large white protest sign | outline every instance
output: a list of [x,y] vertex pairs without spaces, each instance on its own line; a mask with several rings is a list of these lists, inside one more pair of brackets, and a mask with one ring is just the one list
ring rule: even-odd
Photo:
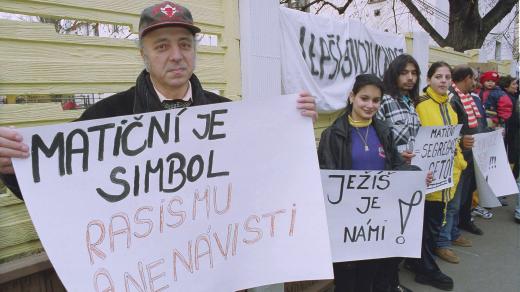
[[425,184],[426,171],[357,171],[335,170],[322,170],[321,173],[326,207],[333,261],[337,262],[392,257],[420,257],[421,251],[422,228],[426,182]]
[[423,170],[428,170],[432,172],[433,176],[433,181],[427,188],[427,193],[430,193],[451,187],[454,185],[453,177],[454,161],[456,146],[458,142],[461,125],[455,125],[451,126],[440,126],[420,127],[416,137],[413,152],[416,156],[412,158],[411,164],[418,166]]
[[365,73],[375,74],[381,78],[391,62],[397,56],[405,52],[405,43],[404,36],[372,30],[360,22],[352,19],[341,21],[330,17],[305,13],[282,7],[280,15],[281,29],[281,47],[282,83],[285,93],[294,93],[299,91],[303,88],[311,92],[317,99],[317,106],[320,111],[333,111],[345,108],[348,94],[352,88],[357,75]]
[[479,204],[485,207],[497,207],[501,205],[497,197],[518,193],[518,188],[509,165],[501,131],[497,130],[489,133],[482,133],[474,135],[475,139],[474,145],[472,149],[474,160],[475,173],[479,195]]
[[285,96],[253,102],[234,102],[167,111],[20,130],[31,149],[31,158],[13,161],[27,206],[41,240],[58,274],[69,291],[209,291],[231,291],[274,283],[332,277],[331,258],[324,204],[311,120],[300,115],[296,108],[296,96]]

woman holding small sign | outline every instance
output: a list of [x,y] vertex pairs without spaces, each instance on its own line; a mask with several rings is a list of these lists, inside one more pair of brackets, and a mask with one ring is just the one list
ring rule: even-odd
[[[443,223],[446,205],[454,195],[461,172],[466,168],[466,163],[457,142],[454,160],[453,179],[454,183],[453,187],[431,193],[426,196],[424,217],[422,250],[420,259],[408,259],[407,264],[416,274],[415,281],[424,284],[430,285],[443,290],[453,290],[453,280],[442,272],[435,261],[435,244]],[[427,81],[428,85],[424,90],[423,94],[419,99],[416,105],[416,112],[418,113],[421,126],[437,126],[458,125],[458,120],[457,115],[450,104],[448,96],[448,90],[451,83],[451,69],[450,65],[444,62],[436,62],[432,64],[427,73]]]
[[[345,113],[338,118],[333,124],[322,133],[318,151],[319,162],[321,169],[359,170],[417,170],[418,168],[407,164],[399,153],[393,139],[391,129],[382,121],[374,117],[378,111],[381,103],[383,91],[383,85],[380,79],[374,75],[368,74],[356,76],[356,81],[348,98],[348,102]],[[374,291],[374,281],[380,270],[382,259],[334,263],[334,273],[335,291],[349,292],[366,291]],[[426,182],[432,179],[430,174]]]

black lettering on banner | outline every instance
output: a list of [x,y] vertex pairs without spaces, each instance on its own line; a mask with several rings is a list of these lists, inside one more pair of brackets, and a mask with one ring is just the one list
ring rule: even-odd
[[304,46],[305,38],[306,28],[303,26],[301,26],[300,29],[300,36],[299,41],[302,51],[302,56],[305,61],[306,59],[305,49]]
[[[345,79],[351,76],[352,74],[352,61],[348,50],[349,44],[352,40],[351,39],[347,39],[345,45],[346,43],[346,47],[343,59],[343,63],[341,67],[341,71],[343,79]],[[345,66],[343,65],[347,64],[348,62],[348,70],[345,70]],[[339,45],[339,40],[338,43]]]
[[160,159],[156,162],[158,163],[153,167],[150,160],[149,159],[146,163],[145,174],[144,173],[145,179],[144,192],[147,193],[149,192],[150,180],[150,175],[153,174],[157,174],[158,172],[159,180],[159,187],[162,192],[163,188],[163,161],[164,160]]
[[359,52],[358,41],[356,40],[352,40],[350,43],[350,48],[351,56],[353,61],[354,67],[356,74],[357,75],[360,70],[358,69],[359,65]]
[[210,178],[222,176],[229,176],[229,171],[215,172],[213,172],[213,164],[214,154],[214,150],[211,150],[210,153],[209,159],[208,172],[207,177]]
[[[390,182],[389,177],[392,172],[382,172],[374,173],[366,172],[366,174],[362,174],[358,175],[357,174],[341,175],[329,175],[328,178],[337,178],[341,179],[339,192],[339,196],[337,200],[332,200],[330,194],[327,194],[327,199],[330,204],[337,204],[341,202],[343,195],[344,189],[355,190],[367,190],[372,189],[385,190],[390,186]],[[373,208],[379,208],[378,206]],[[374,206],[376,206],[373,201]]]
[[491,169],[495,169],[497,165],[496,166],[497,158],[496,156],[490,156],[488,169],[491,170]]
[[186,110],[187,112],[187,108],[184,108],[178,112],[175,118],[175,143],[178,143],[180,140],[180,117]]
[[390,178],[389,174],[385,174],[387,175],[382,175],[378,177],[378,181],[384,183],[384,186],[380,184],[376,185],[377,189],[382,190],[386,190],[389,186],[390,188],[390,182],[389,178]]
[[372,175],[361,175],[359,176],[363,179],[362,182],[358,185],[357,189],[367,190],[370,188],[367,186],[365,186],[365,182],[372,177],[370,176]]
[[451,158],[431,162],[429,166],[429,171],[433,172],[433,182],[428,186],[430,189],[446,183],[446,182],[450,183],[452,179],[452,173],[454,162],[454,157],[449,157]]
[[219,115],[225,114],[229,111],[226,109],[221,109],[219,110],[213,110],[211,113],[211,125],[209,133],[209,140],[213,140],[222,139],[226,137],[225,133],[216,134],[214,133],[216,125],[217,126],[222,126],[224,125],[224,121],[216,120],[216,116]]
[[314,48],[315,36],[312,32],[311,35],[311,40],[309,46],[309,58],[311,66],[310,71],[311,69],[311,74],[314,76],[318,76],[320,72],[316,71],[315,66],[313,60],[314,57],[316,57],[316,55],[314,52]]
[[[385,230],[386,226],[384,224],[380,225],[373,225],[371,221],[373,219],[369,219],[366,223],[366,225],[360,224],[362,225],[356,225],[352,227],[344,227],[344,233],[343,242],[345,243],[348,241],[354,243],[358,242],[360,239],[364,242],[379,241],[384,241]],[[385,224],[388,220],[384,220]]]
[[164,116],[164,121],[162,127],[161,125],[155,116],[152,116],[150,122],[147,141],[147,146],[148,148],[152,148],[154,144],[153,145],[154,139],[154,133],[157,133],[165,145],[169,141],[170,127],[170,113],[166,113]]
[[38,134],[34,134],[32,137],[31,146],[32,166],[33,180],[36,183],[40,182],[40,174],[39,165],[40,161],[39,157],[39,153],[41,150],[47,158],[51,158],[58,150],[58,165],[60,177],[65,175],[64,154],[64,147],[65,149],[64,140],[64,132],[58,132],[53,139],[50,147],[47,147],[46,145]]
[[[396,243],[399,244],[403,244],[405,243],[405,239],[403,235],[408,223],[412,210],[413,207],[420,205],[423,199],[423,195],[421,191],[419,190],[415,192],[414,193],[409,201],[411,202],[402,201],[404,200],[399,199],[399,203],[401,223],[401,228],[400,233],[401,235],[396,238]],[[407,208],[407,210],[403,209]]]
[[[299,30],[299,43],[302,56],[309,68],[311,75],[317,77],[321,80],[326,79],[333,80],[337,79],[340,74],[343,79],[363,73],[372,73],[382,78],[384,73],[390,64],[398,55],[403,53],[403,49],[397,48],[384,47],[377,43],[369,40],[363,40],[348,38],[343,40],[341,35],[337,34],[328,34],[325,36],[320,36],[308,30],[305,26],[301,26]],[[315,63],[318,62],[319,66]]]
[[[113,156],[115,157],[119,156],[121,145],[121,136],[123,131],[123,127],[122,126],[118,126],[116,129],[116,133],[114,141],[113,152]],[[123,125],[127,123],[127,120],[122,120],[121,123]]]
[[[171,192],[176,192],[182,188],[186,182],[186,174],[184,170],[186,164],[186,160],[184,156],[180,153],[177,152],[170,154],[166,159],[167,162],[169,162],[169,169],[168,184],[173,184],[173,178],[175,174],[180,175],[181,179],[181,180],[177,186],[172,189],[163,189],[163,191],[168,193]],[[176,159],[179,163],[179,167],[175,168],[175,163]]]
[[320,44],[320,51],[321,55],[319,61],[320,59],[320,71],[319,78],[322,79],[323,79],[324,71],[325,71],[324,66],[325,62],[328,61],[327,62],[331,60],[330,53],[327,43],[327,42],[324,38],[320,38],[319,40]]
[[[334,71],[328,75],[328,80],[332,80],[336,79],[340,71],[342,53],[340,48],[339,45],[339,36],[336,36],[336,39],[334,39],[334,35],[328,35],[329,39],[329,42],[330,54],[335,63],[334,67]],[[334,46],[336,47],[338,55],[337,56],[332,52],[334,52],[333,48]]]
[[[201,155],[194,155],[190,160],[188,164],[187,171],[187,177],[188,181],[193,182],[199,179],[201,176],[203,172],[204,168],[204,163],[203,159]],[[197,165],[197,172],[194,174],[193,172],[194,166],[196,163]]]
[[[68,175],[72,174],[72,154],[82,154],[82,168],[83,172],[88,170],[89,146],[89,142],[88,135],[81,129],[75,129],[68,134],[66,141],[66,172]],[[73,140],[76,135],[80,136],[82,140],[82,147],[78,148],[73,148]]]
[[134,188],[133,192],[134,196],[138,196],[139,195],[140,185],[140,170],[138,165],[137,164],[134,168]]
[[192,132],[200,140],[208,138],[208,140],[213,140],[222,139],[226,137],[226,133],[215,134],[214,132],[216,126],[223,126],[225,122],[216,120],[216,115],[225,114],[228,112],[227,109],[222,109],[218,110],[214,110],[209,114],[197,114],[197,118],[201,119],[205,119],[205,129],[201,135],[195,128]]
[[110,194],[106,192],[102,189],[100,188],[96,188],[97,193],[104,199],[107,201],[112,203],[117,202],[126,198],[130,191],[130,186],[128,182],[124,179],[120,178],[117,177],[118,174],[125,174],[127,170],[123,167],[117,167],[112,170],[112,171],[110,175],[110,179],[113,184],[119,185],[123,187],[123,189],[121,193],[117,195]]
[[193,133],[197,138],[201,140],[206,138],[208,136],[210,127],[210,114],[198,114],[197,117],[199,119],[206,119],[205,126],[203,133],[201,134],[195,129],[193,129]]
[[141,153],[146,148],[147,142],[148,141],[144,140],[141,146],[140,146],[136,149],[129,149],[128,144],[129,136],[131,133],[133,129],[143,127],[143,125],[139,120],[143,117],[142,115],[138,117],[134,117],[137,121],[129,123],[127,127],[123,130],[121,138],[122,142],[122,150],[125,155],[130,157],[135,156]]
[[98,156],[98,161],[103,161],[104,157],[104,148],[105,134],[106,130],[111,129],[115,127],[115,123],[107,123],[109,124],[105,124],[93,126],[88,128],[87,131],[90,132],[99,132]]
[[343,196],[344,184],[345,180],[345,176],[343,175],[329,175],[329,178],[340,178],[341,180],[339,192],[339,198],[335,201],[331,201],[330,196],[331,195],[327,194],[327,199],[329,203],[333,204],[337,204],[341,202]]
[[[136,165],[132,167],[133,173],[128,173],[124,167],[117,167],[113,169],[110,175],[110,179],[112,183],[123,187],[123,191],[118,194],[112,194],[101,188],[97,188],[98,194],[104,199],[110,202],[117,202],[127,197],[128,193],[132,192],[134,196],[138,196],[141,189],[141,178],[144,185],[143,189],[144,193],[149,193],[155,191],[166,193],[173,193],[178,191],[183,188],[187,181],[194,182],[202,178],[206,170],[206,178],[225,176],[229,176],[229,171],[214,172],[213,167],[215,154],[213,149],[208,154],[206,162],[202,155],[197,154],[188,159],[181,153],[175,152],[168,155],[165,160],[163,157],[155,160],[148,160],[142,165]],[[156,190],[152,190],[152,179],[157,182],[158,186]]]
[[[370,61],[370,53],[369,48],[367,48],[368,43],[369,45],[368,41],[362,42],[364,41],[359,41],[359,46],[363,51],[364,58],[361,57],[361,55],[358,56],[360,61],[360,70],[363,75],[369,71]],[[366,60],[366,65],[364,68],[362,60]]]
[[[107,146],[112,153],[111,159],[116,158],[122,153],[126,157],[132,157],[140,155],[148,148],[154,147],[158,140],[166,144],[170,143],[172,117],[170,113],[166,113],[159,118],[155,116],[150,117],[150,123],[142,122],[144,115],[134,116],[133,120],[123,119],[117,123],[106,123],[92,126],[84,129],[80,128],[74,129],[66,134],[60,131],[46,141],[38,133],[31,136],[31,157],[33,181],[38,184],[41,180],[41,168],[40,163],[45,159],[57,159],[59,176],[72,175],[74,170],[80,167],[83,172],[89,171],[90,143],[89,138],[90,132],[99,137],[99,143],[95,142],[98,152],[96,156],[98,161],[106,160],[105,150]],[[173,152],[165,158],[150,159],[140,165],[124,166],[120,165],[111,169],[109,175],[111,186],[97,187],[96,192],[102,198],[111,203],[123,200],[131,193],[135,196],[139,196],[140,192],[149,193],[155,185],[151,183],[152,179],[157,181],[158,192],[169,193],[176,192],[182,188],[187,181],[194,182],[203,177],[212,178],[231,175],[229,171],[215,166],[216,155],[215,150],[211,149],[203,155],[196,154],[187,158],[180,152]],[[228,134],[224,131],[225,119],[228,109],[218,109],[206,114],[199,114],[197,118],[202,119],[205,125],[202,134],[194,128],[193,132],[197,138],[211,140],[225,139]],[[175,142],[179,141],[180,125],[180,115],[187,110],[182,108],[175,117]],[[128,145],[136,140],[134,137],[145,137],[136,145]],[[113,145],[106,144],[107,137],[113,139]],[[73,165],[73,161],[79,164]]]
[[361,197],[362,200],[366,200],[366,206],[364,210],[365,211],[363,211],[357,207],[356,208],[357,211],[361,214],[365,214],[371,209],[381,209],[381,207],[377,205],[379,197]]

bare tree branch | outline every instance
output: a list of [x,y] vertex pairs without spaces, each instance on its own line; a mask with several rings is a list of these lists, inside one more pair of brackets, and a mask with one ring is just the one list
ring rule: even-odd
[[[307,4],[299,8],[301,11],[305,11],[311,7],[312,6],[317,4],[321,6],[317,9],[317,13],[326,6],[329,6],[336,10],[340,16],[341,15],[344,14],[347,8],[351,5],[354,0],[347,0],[344,4],[339,6],[331,2],[323,0],[315,0],[311,1]],[[287,4],[289,0],[280,0],[279,3],[282,4]]]
[[[396,3],[401,2],[406,10],[413,16],[417,22],[439,46],[443,47],[448,46],[452,47],[457,51],[462,52],[469,49],[474,49],[481,48],[486,38],[495,26],[502,21],[505,16],[511,13],[515,5],[517,5],[516,12],[514,16],[516,22],[519,18],[518,13],[518,0],[481,0],[479,5],[479,0],[449,0],[449,16],[443,11],[429,4],[424,0],[393,0],[390,3],[393,16],[393,23],[386,24],[388,27],[392,25],[396,26],[396,33],[398,33],[398,23],[397,16],[403,14],[396,11]],[[327,0],[309,0],[300,10],[308,10],[311,6],[315,8],[317,14],[324,11],[326,7],[330,7],[340,15],[345,14],[347,9],[355,0]],[[448,32],[445,38],[443,37],[421,11],[422,8],[431,9],[436,19],[448,23]],[[489,11],[483,18],[479,12],[479,7],[482,8],[482,5],[486,6],[484,11]],[[289,3],[289,0],[279,0],[280,3]],[[354,12],[352,17],[356,17],[356,12]],[[518,51],[516,44],[514,50]],[[363,15],[360,15],[360,19],[363,19]],[[511,40],[506,39],[507,43]],[[368,2],[364,2],[366,6]],[[510,31],[509,27],[506,31]]]
[[412,2],[411,0],[401,0],[402,3],[407,7],[410,12],[421,26],[433,39],[438,45],[442,47],[446,46],[446,39],[441,36],[418,9]]
[[396,0],[393,0],[392,7],[394,22],[395,30],[396,34],[398,33],[397,20],[395,5],[396,5]]
[[323,2],[322,5],[316,10],[316,14],[320,14],[319,13],[325,6],[325,5]]
[[504,16],[508,14],[518,2],[518,0],[500,0],[482,19],[482,23],[480,35],[483,38],[502,20]]
[[315,0],[313,1],[312,1],[305,5],[301,7],[301,10],[304,11],[311,7],[313,5],[319,2],[321,2],[321,0]]

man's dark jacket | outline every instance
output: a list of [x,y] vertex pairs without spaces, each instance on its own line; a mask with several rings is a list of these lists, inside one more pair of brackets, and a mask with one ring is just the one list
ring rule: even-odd
[[[477,118],[477,127],[473,128],[470,128],[468,122],[468,116],[465,110],[460,98],[454,89],[451,86],[449,89],[449,96],[451,105],[458,117],[458,121],[462,126],[460,133],[460,135],[472,135],[488,131],[487,125],[483,124],[484,119]],[[484,109],[479,108],[481,115],[485,114]],[[471,97],[475,99],[475,96],[471,95]],[[478,106],[478,104],[475,100],[475,104]]]
[[[490,131],[485,123],[486,119],[482,117],[486,115],[480,101],[474,100],[479,97],[471,95],[481,115],[481,118],[477,118],[477,127],[473,128],[470,128],[468,122],[468,116],[465,110],[461,100],[459,96],[454,89],[450,85],[449,92],[449,96],[451,105],[457,115],[459,124],[463,124],[459,135],[472,135],[476,134]],[[470,149],[465,149],[462,144],[462,139],[460,144],[464,158],[468,163],[472,163],[473,159],[472,150]]]
[[[123,92],[118,93],[101,100],[89,108],[85,110],[77,121],[80,121],[112,117],[150,112],[164,110],[159,98],[153,86],[148,73],[144,70],[138,77],[135,86]],[[192,98],[193,102],[190,106],[204,105],[231,101],[228,99],[203,89],[200,82],[194,73],[190,79],[192,91]],[[0,178],[11,191],[22,200],[22,195],[15,175],[0,175]]]

